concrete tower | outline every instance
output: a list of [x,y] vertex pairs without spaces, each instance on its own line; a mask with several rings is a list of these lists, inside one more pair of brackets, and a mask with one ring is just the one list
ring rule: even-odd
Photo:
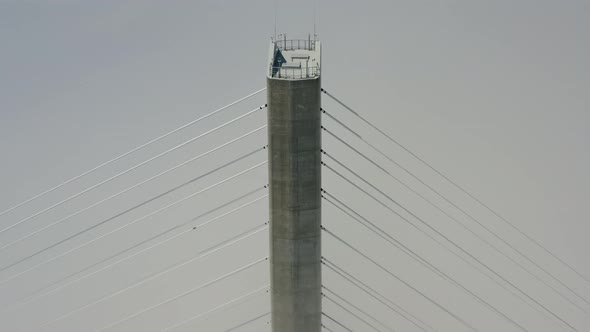
[[310,38],[303,40],[290,40],[284,39],[271,41],[267,77],[270,205],[270,253],[272,332],[321,332],[321,201],[321,165],[320,68],[320,43]]

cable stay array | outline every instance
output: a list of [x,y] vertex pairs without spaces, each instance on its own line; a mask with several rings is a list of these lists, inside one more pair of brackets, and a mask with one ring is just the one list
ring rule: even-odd
[[[543,279],[524,265],[507,254],[492,243],[474,231],[468,226],[433,202],[433,201],[425,196],[391,173],[361,152],[329,130],[324,127],[324,131],[344,145],[362,158],[369,162],[421,199],[442,213],[455,223],[514,264],[526,273],[554,291],[556,294],[588,315],[590,315],[588,311]],[[587,300],[566,284],[560,279],[532,260],[521,251],[503,238],[496,232],[474,217],[463,209],[413,173],[390,157],[381,150],[333,116],[328,113],[324,108],[321,112],[327,116],[360,140],[373,150],[391,162],[397,167],[402,170],[459,211],[480,226],[494,237],[507,246],[519,255],[545,273],[558,283],[569,291],[576,297],[590,305]]]
[[192,143],[203,137],[204,137],[235,122],[265,108],[266,104],[250,111],[237,117],[201,134],[171,148],[161,153],[106,179],[58,202],[27,217],[11,225],[0,230],[0,234],[13,228],[34,218],[74,199],[113,180],[118,178],[157,159]]
[[380,269],[414,292],[419,295],[426,300],[454,319],[459,323],[468,329],[472,331],[478,331],[478,330],[462,318],[440,303],[432,298],[425,293],[419,290],[407,281],[401,278],[396,274],[391,271],[343,239],[331,231],[326,228],[327,227],[322,226],[322,230],[331,237],[339,242]]
[[[155,200],[167,195],[187,186],[212,174],[238,162],[266,148],[266,146],[243,155],[206,173],[191,179],[175,187],[157,195],[143,202],[132,207],[90,227],[53,244],[47,247],[0,268],[0,272],[1,272],[21,263],[59,245],[91,230],[106,223],[154,201]],[[66,219],[74,215],[88,208],[85,208],[65,218]],[[64,220],[61,220],[49,226],[52,226]],[[227,181],[225,180],[219,183],[219,185]],[[170,169],[165,172],[171,171]],[[0,281],[1,284],[4,281]],[[158,176],[162,174],[161,172]]]
[[258,296],[265,294],[268,294],[268,289],[270,285],[265,285],[255,290],[226,302],[214,308],[203,313],[198,314],[185,320],[168,327],[162,330],[162,332],[167,331],[171,331],[178,328],[194,322],[200,319],[205,318],[213,313],[226,309],[237,306],[252,300]]
[[[590,318],[590,301],[554,267],[562,267],[590,285],[590,279],[464,188],[339,99],[322,88],[327,96],[352,116],[353,122],[321,108],[325,121],[321,129],[330,144],[321,150],[321,165],[326,174],[320,194],[325,214],[341,222],[336,224],[326,217],[320,229],[329,247],[339,249],[321,256],[322,271],[327,277],[322,283],[322,330],[330,332],[351,331],[395,332],[400,331],[445,332],[451,325],[455,331],[490,331],[486,324],[433,293],[431,289],[391,267],[393,256],[376,257],[370,254],[372,246],[385,246],[421,273],[420,278],[447,286],[441,291],[448,295],[466,297],[471,309],[512,331],[536,332],[530,320],[514,311],[514,306],[533,313],[535,321],[553,331],[585,331],[577,317]],[[243,124],[251,116],[265,109],[267,105],[251,109],[173,145],[73,193],[14,220],[6,218],[30,203],[72,184],[92,173],[106,167],[259,94],[266,89],[261,89],[172,130],[0,212],[4,225],[0,229],[9,239],[0,244],[0,253],[6,254],[0,263],[0,296],[7,295],[0,308],[0,316],[7,320],[14,319],[21,331],[57,330],[119,299],[133,299],[133,293],[153,284],[171,279],[183,269],[198,269],[217,255],[235,254],[232,250],[250,254],[262,241],[269,227],[265,214],[244,219],[246,211],[255,210],[260,215],[260,206],[269,196],[267,181],[253,177],[267,166],[267,142],[250,143],[268,126],[262,125],[249,129],[243,128],[196,154],[189,153],[164,168],[73,209],[70,205],[145,166],[172,158],[172,152],[209,138],[224,128]],[[219,264],[223,270],[198,284],[181,285],[174,291],[106,317],[93,319],[91,331],[127,330],[133,324],[146,322],[154,315],[230,281],[243,287],[248,275],[268,262],[267,254],[241,258],[236,267]],[[358,125],[380,135],[414,159],[486,210],[559,264],[552,267],[540,262],[494,228],[425,180],[411,168],[398,161],[397,157],[368,138]],[[151,256],[155,257],[174,245],[183,246],[185,240],[200,244],[180,259],[171,259],[151,268],[144,265],[115,287],[100,291],[93,297],[81,291],[72,301],[30,321],[12,318],[30,310],[43,309],[104,277],[111,277]],[[217,302],[178,318],[161,320],[161,331],[182,330],[219,314],[232,315],[229,309],[246,310],[249,302],[269,294],[268,281],[258,281],[254,284]],[[237,319],[224,320],[224,331],[270,327],[267,307]],[[437,250],[480,278],[468,285],[424,248],[432,243]],[[375,181],[377,177],[384,177],[408,196],[436,211],[436,217],[417,212],[389,191],[386,183]],[[27,282],[67,261],[77,262],[65,270],[32,284]],[[399,223],[406,230],[427,241],[413,242],[390,230]],[[447,220],[471,240],[468,245],[442,226]],[[172,175],[180,177],[173,185],[160,184],[155,190],[156,180]],[[133,236],[110,248],[107,243],[132,232]],[[141,199],[125,205],[123,198],[133,194],[143,194]],[[501,261],[496,261],[474,249],[483,249],[499,255]],[[348,226],[363,229],[355,238],[347,236]],[[199,205],[199,212],[186,214],[187,203]],[[373,276],[355,268],[365,265],[377,271]],[[208,166],[205,157],[220,158],[219,164]],[[484,285],[503,290],[497,294],[486,293]],[[22,252],[23,245],[38,241],[29,252]],[[26,283],[26,291],[14,291],[12,286]],[[394,289],[411,296],[411,304],[398,294]],[[338,256],[348,257],[346,264],[340,264]],[[369,168],[358,167],[356,163],[370,164]],[[194,240],[205,237],[207,245]],[[365,212],[373,205],[378,208],[370,213]],[[221,199],[208,199],[217,192]],[[107,203],[121,203],[110,209]],[[230,223],[225,232],[217,230]],[[364,307],[363,300],[372,307]],[[532,291],[533,286],[543,291]]]
[[[322,289],[327,293],[322,293],[323,297],[334,303],[338,306],[342,308],[347,312],[355,316],[357,315],[353,313],[348,309],[347,309],[336,301],[337,300],[332,299],[332,296],[339,301],[340,301],[353,308],[358,312],[362,313],[366,317],[367,317],[375,323],[376,323],[388,331],[395,332],[393,328],[389,327],[388,325],[372,315],[366,312],[366,311],[350,302],[350,301],[345,299],[341,296],[327,288],[326,286],[322,286]],[[373,325],[369,323],[365,320],[359,317],[356,317],[364,323],[377,331],[383,331],[377,328]]]
[[586,276],[550,250],[545,246],[522,230],[517,226],[481,200],[444,174],[444,173],[427,162],[417,154],[386,133],[332,94],[322,88],[322,90],[325,94],[361,121],[370,127],[392,143],[402,149],[414,158],[437,174],[449,183],[469,197],[490,212],[500,220],[554,259],[579,277],[587,283],[590,284],[590,277]]
[[75,212],[71,214],[22,237],[19,238],[1,247],[0,246],[0,251],[7,248],[31,237],[53,227],[66,221],[78,215],[104,203],[120,196],[132,190],[159,178],[176,170],[186,165],[190,164],[223,148],[241,140],[267,127],[265,125],[258,128],[209,150],[175,166],[157,174],[151,177],[114,194],[91,205]]
[[[331,316],[323,312],[322,315],[324,317],[328,320],[332,322],[343,329],[347,331],[353,332],[354,331],[347,327],[339,321]],[[324,325],[322,325],[323,328],[329,331],[331,330]]]
[[[106,233],[44,261],[30,267],[18,273],[0,281],[0,285],[49,263],[98,241],[130,226],[140,222],[159,213],[167,210],[223,184],[266,164],[267,162],[263,161],[207,187],[176,201],[134,220]],[[216,168],[208,174],[199,176],[188,181],[168,191],[154,197],[103,221],[79,232],[61,241],[24,258],[8,266],[13,266],[23,261],[39,254],[62,243],[101,225],[152,201],[202,178],[217,170]],[[233,163],[238,160],[241,160],[255,153],[263,150],[265,148],[261,148],[246,154],[229,163]],[[7,266],[0,271],[7,269]],[[224,167],[228,164],[221,166]]]
[[200,117],[185,124],[156,138],[138,146],[118,156],[95,167],[59,184],[36,195],[1,212],[0,213],[0,217],[18,208],[67,185],[119,160],[132,154],[168,137],[182,130],[198,123],[237,104],[246,100],[266,90],[266,88],[263,88],[256,91],[234,101],[205,115]]
[[[39,326],[40,328],[57,322],[65,319],[75,314],[93,306],[106,301],[130,290],[138,287],[146,283],[194,262],[202,259],[212,254],[248,238],[268,229],[268,222],[263,225],[258,226],[231,238],[230,239],[206,249],[199,251],[196,256],[172,265],[160,271],[153,273],[126,287],[103,296],[93,301],[78,307],[58,317],[42,323]],[[253,266],[267,260],[267,258],[263,258],[247,265],[241,268],[231,272],[215,280],[215,282],[219,281]],[[122,322],[132,318],[141,313],[136,313],[123,320],[111,323],[107,327],[103,327],[102,330],[117,325]],[[150,306],[146,311],[152,310]],[[198,289],[190,290],[191,293]],[[190,294],[181,295],[184,296]]]
[[[260,188],[252,190],[217,207],[189,220],[169,228],[153,236],[116,253],[99,261],[70,274],[35,292],[27,297],[16,302],[13,306],[22,306],[55,293],[65,288],[89,278],[101,272],[112,268],[135,257],[192,232],[216,222],[222,221],[224,217],[235,213],[268,197],[268,193],[210,219],[199,224],[192,226],[187,229],[168,238],[163,237],[182,227],[190,224],[245,198],[266,189],[266,186]],[[61,283],[75,276],[90,270],[112,259],[123,255],[137,248],[158,238],[164,238],[164,239],[122,258],[108,264],[94,271],[64,283]]]
[[[528,299],[534,302],[549,314],[569,326],[561,317],[549,309],[544,305],[510,281],[476,257],[467,250],[445,235],[441,231],[409,211],[396,201],[353,171],[335,160],[331,158],[361,180],[377,191],[382,195],[408,213],[415,219],[425,226],[454,247],[458,249],[464,254],[479,264],[483,268],[502,280],[509,285],[519,293]],[[344,179],[358,189],[369,196],[381,205],[394,213],[404,221],[417,230],[436,242],[455,256],[469,265],[490,279],[490,280],[504,288],[504,287],[479,268],[464,258],[453,251],[447,246],[418,227],[407,218],[392,209],[384,203],[356,185],[340,173],[324,163],[325,166],[341,178]],[[430,269],[437,274],[453,283],[467,292],[511,322],[523,330],[524,328],[501,312],[496,308],[491,307],[487,302],[463,287],[449,276],[445,274],[439,269],[433,266],[420,257],[416,258]],[[409,250],[406,246],[405,250]]]
[[[116,249],[83,260],[64,273],[32,285],[15,300],[5,302],[0,309],[0,315],[18,314],[30,306],[51,304],[55,296],[94,283],[97,277],[117,274],[120,266],[137,262],[168,244],[189,240],[191,234],[207,233],[207,228],[228,219],[241,219],[245,209],[265,201],[268,185],[231,188],[239,183],[249,183],[254,179],[253,172],[266,166],[266,145],[256,143],[257,148],[248,148],[249,142],[267,127],[262,125],[222,142],[218,142],[211,148],[194,156],[190,156],[168,168],[106,196],[56,219],[0,245],[0,252],[15,249],[21,242],[39,239],[61,224],[72,223],[91,212],[98,212],[108,202],[117,202],[126,194],[135,194],[146,185],[169,174],[177,176],[184,166],[197,163],[200,173],[170,188],[159,187],[158,192],[130,206],[119,207],[120,211],[107,211],[107,217],[93,222],[70,234],[62,233],[61,238],[44,241],[40,249],[25,254],[11,253],[10,261],[0,261],[0,270],[3,274],[0,286],[9,292],[8,283],[31,279],[32,272],[51,268],[61,260],[90,247],[128,229],[138,230],[138,234]],[[34,331],[58,328],[60,323],[100,304],[128,293],[152,281],[164,280],[180,269],[192,266],[212,255],[240,243],[254,244],[250,239],[268,230],[268,222],[248,228],[236,235],[222,234],[226,239],[202,249],[179,262],[172,261],[147,274],[143,273],[129,283],[91,300],[80,298],[74,308],[63,308],[39,321],[21,322],[19,330]],[[99,182],[86,188],[1,229],[0,233],[6,232],[33,219],[41,219],[48,212],[131,172],[169,154],[231,125],[239,125],[248,117],[265,109],[263,105],[203,131],[199,134]],[[245,271],[266,262],[267,258],[263,257],[224,274],[200,286],[190,285],[188,290],[122,318],[109,322],[100,323],[100,330],[108,330],[158,308],[163,307],[228,279],[239,281]],[[265,90],[261,89],[256,92],[201,117],[37,195],[2,212],[2,216],[79,179],[194,124],[202,121]],[[175,212],[189,200],[201,202],[214,193],[213,188],[222,188],[230,195],[224,195],[221,202],[212,205],[205,203],[199,215],[179,221],[162,221],[164,213]],[[266,293],[267,285],[180,322],[173,322],[163,331],[171,331],[246,302]],[[207,164],[199,164],[207,155],[229,160],[208,169]],[[161,223],[156,232],[151,231],[149,236],[141,236],[148,220],[150,224]],[[229,158],[231,148],[241,154]],[[253,324],[260,316],[241,325]],[[199,182],[203,182],[200,188],[193,189]],[[219,153],[227,149],[223,158]]]
[[[366,178],[324,149],[322,165],[342,182],[349,185],[353,193],[358,192],[364,193],[368,198],[386,209],[415,229],[497,285],[501,287],[525,305],[541,314],[560,330],[569,331],[582,331],[577,327],[569,319],[555,311],[536,294],[519,287],[508,275],[493,268],[472,252],[453,240],[434,224],[428,222],[407,208]],[[319,111],[336,124],[367,147],[386,159],[464,215],[469,219],[480,226],[512,251],[545,274],[541,276],[503,251],[496,245],[482,236],[421,193],[390,172],[376,160],[371,158],[334,132],[322,125],[322,130],[341,146],[352,152],[348,157],[357,156],[372,165],[413,194],[440,212],[486,246],[499,254],[520,270],[587,317],[589,316],[588,309],[567,295],[573,295],[578,300],[588,303],[585,297],[554,274],[535,261],[521,250],[492,230],[482,221],[476,218],[423,180],[407,168],[400,164],[392,157],[377,147],[356,130],[323,108]],[[374,235],[387,242],[421,265],[475,299],[514,327],[521,331],[532,331],[512,312],[503,311],[501,307],[497,307],[465,286],[431,262],[421,256],[352,208],[350,204],[344,202],[322,188],[322,198],[333,208],[365,228]],[[405,285],[411,286],[398,278],[368,255],[363,253],[335,233],[323,227],[324,232],[333,238]],[[399,144],[388,135],[330,94],[323,90],[329,96],[363,122],[398,146]],[[324,257],[322,263],[336,274],[371,295],[366,286],[362,287],[333,266],[327,264]],[[475,331],[476,327],[471,325],[457,315],[447,310],[447,314],[453,317],[465,327]],[[545,280],[547,276],[570,293],[565,293]],[[411,319],[421,331],[436,330],[419,324],[417,320]],[[333,163],[351,176],[345,175],[326,162]],[[412,152],[400,145],[405,150],[420,161],[426,163]],[[386,203],[368,191],[369,189],[385,199]],[[370,296],[383,304],[388,302],[375,296]],[[361,183],[368,188],[364,190],[357,182]],[[425,228],[417,227],[415,221]],[[393,203],[395,210],[388,205]]]
[[[357,319],[363,323],[371,329],[378,332],[382,332],[381,330],[377,328],[372,324],[358,315],[353,312],[337,302],[327,295],[326,294],[322,294],[323,298],[326,299],[337,306],[339,308]],[[362,312],[366,315],[370,317],[373,317],[363,311],[360,312]],[[375,320],[375,318],[372,319]]]
[[379,302],[390,310],[398,315],[420,330],[426,332],[431,331],[435,331],[437,330],[416,316],[410,313],[401,306],[397,304],[392,300],[387,298],[373,288],[352,275],[323,256],[322,260],[322,264],[332,271],[334,273],[372,298]]
[[237,274],[253,267],[263,262],[268,261],[268,257],[265,257],[243,266],[237,269],[232,271],[204,284],[198,286],[182,293],[167,299],[161,302],[141,310],[123,318],[116,321],[108,325],[97,330],[98,331],[104,331],[110,329],[127,321],[137,317],[157,308],[170,303],[178,300],[189,295],[233,276]]
[[270,312],[267,312],[252,318],[235,326],[224,331],[225,332],[237,331],[237,330],[254,323],[260,320],[261,319],[266,317],[270,315]]
[[[478,265],[502,280],[523,296],[536,304],[547,313],[560,321],[574,331],[578,331],[574,327],[559,315],[544,305],[537,299],[533,297],[500,274],[464,248],[444,234],[440,230],[416,215],[378,188],[349,168],[345,168],[357,178],[380,194],[401,209],[410,216],[445,241],[444,243],[420,228],[409,219],[393,209],[389,205],[378,199],[367,191],[324,162],[321,162],[324,166],[337,176],[393,213],[406,223],[429,238],[434,241],[449,252],[469,265],[493,281],[495,280],[479,268],[451,249],[445,243],[449,244],[477,263]],[[504,317],[510,320],[522,330],[524,328],[493,307],[492,309]],[[427,264],[432,269],[441,273],[439,269]],[[473,296],[478,297],[467,289],[463,289]],[[441,275],[445,278],[452,280],[447,275]],[[479,298],[480,301],[486,302]],[[457,285],[462,288],[458,283]]]
[[[472,291],[468,289],[456,280],[424,258],[392,236],[362,216],[356,217],[349,212],[343,209],[343,207],[336,204],[324,196],[322,197],[329,203],[354,220],[368,229],[373,233],[383,239],[415,261],[424,266],[434,273],[450,283],[459,289],[472,297],[512,324],[520,330],[526,331],[528,330],[507,315]],[[338,199],[334,198],[334,200],[339,202],[340,205],[344,205]],[[352,211],[354,213],[358,215],[356,212]],[[359,217],[363,219],[362,222]],[[325,195],[329,195],[327,192]]]

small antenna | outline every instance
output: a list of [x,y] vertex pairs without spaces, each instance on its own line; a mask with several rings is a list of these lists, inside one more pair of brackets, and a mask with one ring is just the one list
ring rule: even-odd
[[278,0],[274,0],[274,35],[274,41],[276,44],[277,32],[277,9],[278,5],[277,4]]
[[313,28],[314,42],[317,38],[315,37],[317,36],[316,31],[316,6],[317,0],[312,0],[314,1],[313,6]]

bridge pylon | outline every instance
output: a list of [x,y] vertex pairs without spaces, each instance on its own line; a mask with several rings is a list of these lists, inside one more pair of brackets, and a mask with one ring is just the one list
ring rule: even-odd
[[270,235],[271,323],[273,332],[320,332],[322,315],[321,300],[321,122],[320,110],[321,104],[321,51],[320,42],[311,38],[290,41],[284,37],[271,41],[267,76],[269,165]]

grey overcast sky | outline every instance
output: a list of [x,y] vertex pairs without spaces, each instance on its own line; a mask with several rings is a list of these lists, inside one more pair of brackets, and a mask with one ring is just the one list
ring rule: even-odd
[[[322,43],[322,86],[473,193],[583,273],[590,276],[590,209],[590,151],[590,2],[585,0],[414,1],[278,0],[277,32],[302,37],[313,30],[314,5],[318,33]],[[168,1],[0,0],[0,211],[5,209],[172,129],[265,86],[268,44],[274,30],[275,2],[226,0]],[[189,257],[203,249],[264,223],[268,216],[266,201],[261,201],[199,233],[188,235],[20,307],[14,304],[89,265],[266,183],[266,167],[261,167],[174,210],[158,215],[29,272],[20,273],[157,209],[265,160],[263,151],[222,172],[0,272],[0,331],[93,331],[267,255],[267,238],[264,232],[216,254],[41,328],[43,324]],[[343,197],[466,285],[533,331],[570,331],[554,319],[546,318],[403,224],[328,173],[322,185]],[[136,204],[265,144],[264,130],[233,146],[0,252],[0,266],[6,266]],[[519,331],[503,319],[379,241],[332,208],[325,206],[323,222],[484,331]],[[574,325],[580,331],[590,331],[590,318],[425,205],[326,136],[325,146],[417,212]],[[168,168],[265,123],[264,111],[236,125],[0,234],[2,246]],[[322,106],[350,123],[392,155],[585,297],[590,299],[590,285],[539,250],[472,201],[348,115],[325,95]],[[158,331],[268,283],[268,267],[264,262],[228,280],[114,327],[110,331]],[[141,161],[265,103],[264,92],[215,117],[1,217],[2,229]],[[323,252],[441,331],[462,331],[466,329],[327,237]],[[269,310],[268,297],[261,296],[244,305],[180,327],[178,331],[222,331]],[[326,270],[324,283],[403,332],[416,330]],[[477,232],[500,247],[586,310],[589,306],[475,226]],[[325,309],[355,330],[364,331],[368,327],[326,302]],[[265,317],[241,330],[268,331]],[[406,176],[406,180],[436,200],[426,189]],[[324,123],[353,141],[327,119]],[[454,215],[464,217],[437,200]]]

